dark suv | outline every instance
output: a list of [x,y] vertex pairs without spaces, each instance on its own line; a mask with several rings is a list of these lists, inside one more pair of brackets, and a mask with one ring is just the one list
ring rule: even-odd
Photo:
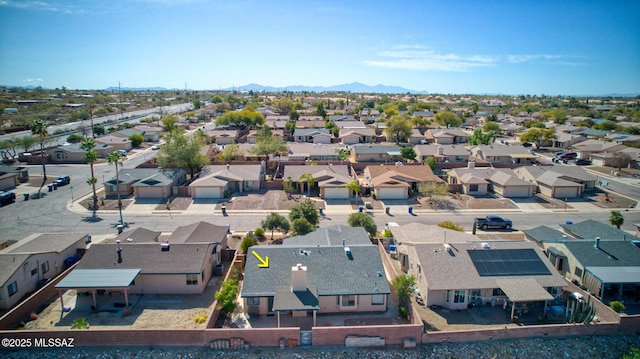
[[0,195],[0,206],[4,206],[15,202],[16,198],[16,197],[15,193],[11,192],[1,192]]
[[53,184],[59,187],[59,186],[63,186],[69,184],[70,182],[70,177],[67,175],[64,175],[60,176],[56,179],[53,182]]
[[580,158],[581,159],[576,159],[575,162],[576,165],[591,165],[592,163],[592,161],[588,159]]

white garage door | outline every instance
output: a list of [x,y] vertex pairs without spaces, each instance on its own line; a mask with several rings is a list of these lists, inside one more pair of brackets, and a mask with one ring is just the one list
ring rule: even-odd
[[221,188],[217,187],[196,187],[195,190],[194,195],[194,199],[197,198],[201,199],[212,198],[222,198]]
[[574,198],[578,196],[578,188],[576,187],[563,187],[561,188],[556,188],[554,197],[562,199],[563,198]]
[[531,192],[530,187],[521,186],[515,187],[511,187],[507,186],[509,187],[505,187],[503,197],[511,198],[526,197],[530,197],[532,194],[532,190]]
[[374,190],[378,199],[406,199],[407,197],[407,188],[378,188]]
[[349,190],[345,188],[325,188],[324,191],[324,198],[327,199],[349,199]]

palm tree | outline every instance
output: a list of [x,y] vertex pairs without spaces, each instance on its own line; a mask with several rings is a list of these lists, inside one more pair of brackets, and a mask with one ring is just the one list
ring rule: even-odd
[[115,164],[116,176],[116,188],[118,204],[119,213],[120,225],[124,225],[122,215],[122,208],[120,194],[120,190],[119,185],[120,187],[119,176],[119,171],[118,167],[122,164],[123,159],[119,152],[113,151],[107,158],[108,164]]
[[359,182],[358,180],[354,180],[350,182],[346,185],[347,190],[348,189],[351,189],[354,193],[356,197],[356,205],[358,202],[358,195],[360,191],[360,187]]
[[97,202],[98,200],[96,190],[96,186],[97,180],[94,174],[94,162],[96,162],[98,157],[97,153],[94,149],[96,145],[95,141],[91,138],[86,138],[81,142],[80,148],[87,151],[87,152],[84,158],[85,163],[90,164],[91,178],[86,181],[92,186],[93,194],[93,207],[94,216],[97,209]]
[[315,181],[312,174],[310,173],[305,173],[300,176],[299,182],[307,182],[308,185],[307,190],[308,193],[307,196],[310,197],[310,191],[311,187],[315,184]]
[[38,191],[38,196],[39,198],[42,189],[45,184],[47,179],[46,172],[46,161],[44,149],[44,145],[49,134],[48,131],[48,125],[44,120],[40,119],[36,119],[31,126],[31,130],[33,135],[38,137],[40,146],[41,158],[41,162],[43,170],[43,180],[41,185]]
[[621,212],[617,211],[612,211],[610,216],[609,219],[610,223],[614,226],[616,226],[619,230],[622,224],[623,226],[624,221],[624,217],[622,216]]

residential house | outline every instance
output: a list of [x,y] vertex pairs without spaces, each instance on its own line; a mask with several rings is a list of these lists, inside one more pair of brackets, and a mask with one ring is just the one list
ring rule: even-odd
[[300,129],[324,129],[326,122],[318,116],[301,116],[295,123],[296,131],[295,129],[294,135]]
[[325,145],[321,144],[301,143],[296,143],[290,142],[288,144],[289,150],[287,158],[288,160],[305,161],[340,161],[340,150],[347,150],[349,149],[339,144]]
[[336,123],[340,128],[344,128],[343,127],[339,125],[349,122],[360,122],[356,120],[355,116],[351,115],[333,115],[329,116],[329,121],[337,122]]
[[18,180],[18,173],[11,171],[6,172],[2,172],[2,170],[0,170],[0,191],[5,191],[13,189],[17,187],[19,183]]
[[132,185],[136,199],[165,199],[169,197],[173,194],[173,187],[183,185],[186,181],[186,171],[179,168],[164,168],[158,169],[157,173],[151,175],[138,181]]
[[228,249],[228,237],[230,233],[228,224],[222,226],[203,221],[200,221],[189,225],[177,227],[166,240],[170,244],[178,243],[176,244],[190,243],[194,244],[201,243],[206,243],[213,244],[212,248],[213,254],[213,265],[219,265],[224,261],[228,261],[232,259],[227,254],[226,249]]
[[409,197],[411,192],[417,193],[420,184],[424,183],[430,185],[444,183],[444,181],[435,175],[429,166],[416,165],[412,166],[406,165],[373,165],[367,166],[364,170],[364,180],[365,186],[371,189],[375,194],[377,199],[405,199]]
[[511,137],[514,137],[526,127],[519,125],[513,123],[505,124],[504,123],[499,125],[499,130],[503,135]]
[[130,138],[133,135],[142,135],[144,138],[143,131],[135,128],[125,128],[123,129],[114,131],[109,134],[110,136],[114,136],[126,139]]
[[[249,134],[246,137],[246,142],[250,144],[255,144],[257,138],[258,130],[250,130]],[[272,136],[278,138],[285,140],[284,131],[282,130],[272,130]]]
[[[326,230],[324,234],[335,238],[328,240],[329,245],[320,244],[304,246],[302,241],[292,245],[272,246],[257,246],[251,247],[257,255],[247,257],[244,273],[244,278],[240,295],[242,299],[245,312],[257,315],[277,314],[280,328],[280,316],[289,314],[295,317],[307,317],[310,311],[315,323],[316,314],[382,312],[386,311],[390,289],[378,247],[371,244],[358,244],[369,240],[365,231],[355,232],[360,239],[346,238],[341,230]],[[263,265],[257,257],[269,259],[268,266]],[[336,241],[343,245],[335,245]]]
[[314,185],[311,191],[318,190],[320,197],[326,199],[350,199],[353,195],[352,190],[345,187],[353,180],[349,174],[349,170],[347,165],[317,165],[313,166],[297,165],[287,165],[284,169],[283,180],[287,181],[290,177],[294,188],[303,193],[305,190],[309,191],[309,183],[300,179],[305,174],[312,174],[314,181]]
[[[47,151],[51,162],[56,163],[84,163],[84,159],[87,151],[80,148],[81,144],[79,142],[74,144],[69,144],[58,146]],[[112,146],[104,144],[96,144],[96,146],[93,150],[97,153],[98,158],[106,158],[111,153],[115,151],[115,150]]]
[[437,144],[446,145],[466,143],[467,141],[468,134],[459,128],[449,128],[447,129],[429,129],[424,133],[425,137],[429,143],[433,143]]
[[238,130],[213,130],[207,130],[206,133],[210,138],[212,143],[216,143],[218,145],[224,145],[236,143],[238,136]]
[[408,142],[414,145],[416,145],[422,142],[426,142],[425,136],[421,133],[419,129],[412,129],[412,132],[408,139]]
[[29,175],[28,171],[29,171],[28,167],[20,166],[14,166],[0,165],[0,175],[4,175],[8,174],[13,173],[16,175],[16,180],[21,183],[26,183],[29,179]]
[[570,166],[558,164],[549,166],[525,166],[514,169],[514,173],[521,179],[536,184],[538,193],[554,198],[576,198],[581,196],[586,191],[593,190],[595,187],[596,177],[587,172],[582,168],[578,166]]
[[[417,292],[423,297],[427,306],[437,305],[450,309],[467,309],[469,304],[486,305],[500,305],[524,308],[524,305],[546,302],[555,298],[566,284],[564,279],[545,258],[543,252],[534,243],[521,241],[461,242],[445,241],[443,233],[442,241],[438,243],[404,245],[398,248],[401,267],[409,274],[415,276]],[[540,305],[540,315],[544,314],[544,305]],[[496,266],[496,261],[502,265]]]
[[238,165],[234,164],[205,166],[201,171],[199,178],[194,181],[189,185],[189,189],[191,196],[195,199],[216,199],[229,197],[233,193],[240,193],[259,190],[264,179],[265,167],[264,163],[255,165]]
[[589,159],[591,155],[595,153],[616,152],[627,147],[622,144],[614,142],[606,142],[598,140],[590,139],[585,141],[580,142],[571,146],[571,149],[578,153],[578,158],[582,158]]
[[65,262],[68,258],[82,255],[91,239],[90,235],[83,233],[59,233],[55,234],[34,234],[0,251],[0,309],[6,309],[10,308],[20,301],[24,296],[36,290],[48,281],[62,273],[72,261]]
[[145,142],[158,142],[162,136],[164,129],[158,126],[144,125],[140,124],[135,126],[134,125],[134,129],[140,132],[143,136]]
[[338,128],[343,129],[363,129],[368,128],[366,124],[365,123],[361,121],[357,121],[353,120],[354,121],[340,121],[335,123]]
[[473,162],[469,162],[468,168],[459,168],[453,169],[447,172],[447,183],[454,185],[461,185],[461,192],[465,194],[477,196],[487,195],[490,191],[506,198],[527,197],[532,197],[536,186],[532,183],[518,178],[514,171],[507,169],[497,169],[492,167],[476,168]]
[[371,241],[368,234],[363,227],[353,227],[346,225],[334,225],[334,226],[319,228],[312,232],[302,236],[295,236],[283,239],[283,245],[288,246],[303,246],[307,247],[311,246],[315,247],[322,246],[340,246],[371,245]]
[[349,145],[361,143],[368,143],[372,142],[372,138],[375,138],[376,134],[374,129],[369,128],[349,129],[345,128],[341,128],[339,134],[340,142],[346,145]]
[[562,132],[556,132],[556,137],[553,141],[552,146],[556,148],[561,148],[568,149],[572,146],[576,144],[587,140],[585,136],[568,133]]
[[130,151],[132,148],[132,141],[128,138],[111,135],[107,135],[105,136],[99,137],[95,139],[96,144],[101,144],[108,145],[112,147],[114,151],[121,150]]
[[265,123],[269,128],[273,130],[284,129],[286,125],[286,123],[290,122],[290,120],[289,116],[267,116],[266,119]]
[[435,145],[431,144],[429,145],[417,145],[413,148],[416,153],[416,159],[421,162],[424,162],[427,158],[432,157],[436,159],[436,163],[465,163],[469,162],[470,152],[465,146],[459,145]]
[[361,144],[356,144],[351,146],[350,147],[350,160],[356,162],[382,162],[399,161],[402,159],[401,154],[401,148],[396,145]]
[[537,162],[536,155],[530,153],[529,150],[521,145],[506,145],[495,143],[490,145],[479,145],[472,148],[471,151],[472,156],[478,159],[492,163],[530,164],[533,164]]
[[293,134],[295,142],[305,143],[326,144],[332,143],[331,142],[332,135],[329,129],[321,128],[297,128]]
[[128,197],[134,193],[133,184],[145,178],[152,176],[158,172],[158,168],[140,168],[136,169],[120,169],[118,173],[119,186],[115,176],[104,183],[105,197],[108,198],[116,198],[118,190],[121,197]]

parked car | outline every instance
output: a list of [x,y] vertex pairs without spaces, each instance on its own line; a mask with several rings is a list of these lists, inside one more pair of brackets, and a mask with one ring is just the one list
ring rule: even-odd
[[118,150],[117,152],[121,155],[119,156],[126,157],[127,153],[127,151],[125,150]]
[[4,206],[15,202],[16,198],[16,197],[15,193],[11,192],[1,192],[0,195],[0,206]]
[[66,175],[61,175],[63,176],[60,176],[53,181],[53,184],[59,187],[59,186],[63,186],[69,184],[70,182],[70,176]]
[[475,223],[477,227],[483,230],[488,230],[486,229],[493,228],[506,229],[508,230],[512,228],[512,221],[508,219],[505,219],[501,217],[493,215],[489,215],[484,218],[475,218]]
[[577,158],[577,153],[575,152],[566,152],[555,156],[560,160],[565,160]]
[[152,147],[151,145],[151,150],[157,150],[161,147],[158,145],[153,145]]
[[576,159],[575,162],[576,165],[591,165],[592,163],[593,162],[589,159],[585,159],[581,158],[580,159]]

